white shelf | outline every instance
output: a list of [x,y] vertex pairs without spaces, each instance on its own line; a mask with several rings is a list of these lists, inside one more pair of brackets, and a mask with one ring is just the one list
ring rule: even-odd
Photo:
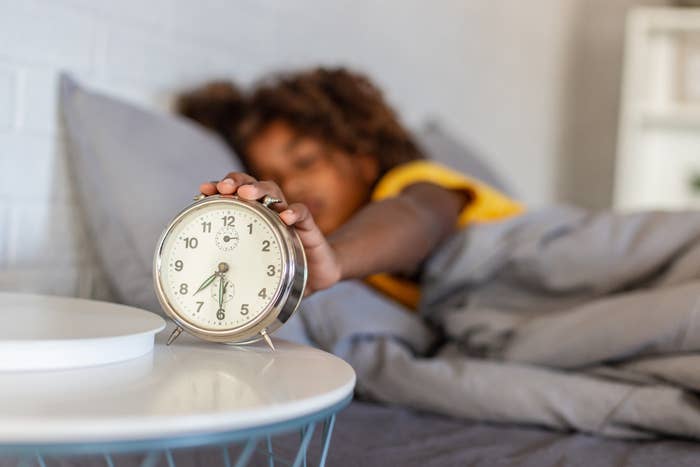
[[693,7],[644,7],[635,10],[634,14],[641,16],[642,20],[646,22],[646,29],[652,33],[663,33],[670,32],[674,33],[691,32],[697,32],[700,19],[700,9]]
[[683,105],[681,106],[658,108],[646,108],[640,111],[637,119],[638,123],[646,126],[665,127],[683,127],[700,128],[700,105]]
[[627,21],[624,70],[615,179],[614,204],[615,209],[631,210],[655,208],[670,209],[697,208],[700,198],[689,182],[693,174],[700,172],[700,104],[696,82],[700,77],[700,9],[672,7],[638,8],[631,11]]

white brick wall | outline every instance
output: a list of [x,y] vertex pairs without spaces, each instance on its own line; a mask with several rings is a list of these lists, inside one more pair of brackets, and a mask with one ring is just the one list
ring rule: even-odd
[[4,227],[0,229],[0,271],[8,269],[7,259],[8,255],[6,250],[8,242],[7,238],[9,233],[9,221],[7,213],[8,208],[2,204],[0,204],[0,226]]
[[[68,70],[95,87],[157,109],[166,110],[174,91],[214,76],[238,76],[248,80],[257,72],[249,61],[256,56],[253,46],[268,60],[271,55],[269,38],[272,24],[260,19],[256,3],[236,5],[223,1],[204,14],[194,2],[173,0],[109,2],[36,0],[25,2],[0,1],[0,290],[18,290],[70,295],[106,297],[106,293],[94,258],[83,247],[85,234],[75,202],[65,158],[64,139],[57,116],[57,78],[60,70]],[[260,36],[250,35],[251,28],[261,32]],[[237,22],[238,27],[231,33],[230,27]]]
[[58,121],[57,114],[56,86],[58,73],[54,68],[39,66],[23,66],[20,73],[17,114],[17,125],[25,132],[37,133],[41,135],[53,135],[56,131],[56,126]]
[[20,2],[9,0],[4,0],[0,5],[2,12],[0,19],[0,55],[20,63],[34,63],[47,64],[81,70],[89,70],[92,66],[93,56],[92,52],[97,25],[93,18],[61,6],[61,2]]
[[[215,77],[231,77],[246,84],[265,71],[292,66],[346,63],[368,72],[378,81],[409,122],[414,124],[429,116],[438,117],[460,137],[488,156],[530,201],[540,203],[554,199],[559,167],[558,155],[565,117],[572,51],[571,35],[577,30],[574,19],[581,10],[591,17],[595,8],[610,21],[606,3],[583,0],[543,0],[521,4],[502,0],[444,0],[437,2],[418,0],[371,1],[367,0],[148,0],[0,0],[0,290],[28,290],[74,295],[103,294],[92,257],[78,247],[82,234],[65,165],[62,133],[56,119],[56,78],[59,70],[70,70],[89,85],[163,111],[175,90]],[[623,8],[615,8],[621,42]],[[617,90],[616,74],[603,85]],[[608,141],[615,128],[602,128]],[[630,5],[638,0],[619,0]]]
[[0,131],[8,131],[14,129],[16,117],[15,109],[17,105],[16,101],[18,81],[17,76],[17,71],[11,68],[0,67],[0,103],[3,103],[0,106]]

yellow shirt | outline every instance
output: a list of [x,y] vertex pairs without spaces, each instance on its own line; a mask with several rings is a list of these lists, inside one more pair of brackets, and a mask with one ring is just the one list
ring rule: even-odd
[[[376,201],[396,196],[405,188],[415,183],[424,182],[433,183],[448,189],[468,191],[471,200],[459,215],[457,223],[460,228],[472,223],[496,221],[520,214],[525,208],[519,203],[485,183],[437,163],[426,160],[419,160],[397,166],[385,174],[378,182],[372,194],[372,200]],[[365,282],[384,294],[410,308],[415,310],[420,299],[420,290],[416,282],[386,274],[376,274],[366,278]]]

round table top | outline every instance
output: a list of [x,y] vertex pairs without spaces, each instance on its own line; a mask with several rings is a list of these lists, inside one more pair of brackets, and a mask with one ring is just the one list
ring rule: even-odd
[[277,350],[273,352],[262,342],[243,347],[204,342],[184,333],[169,347],[165,343],[174,326],[170,324],[157,336],[153,352],[131,360],[102,366],[54,371],[0,372],[0,444],[23,444],[105,442],[158,439],[254,428],[303,417],[337,404],[351,395],[355,384],[355,372],[342,359],[317,349],[273,338]]

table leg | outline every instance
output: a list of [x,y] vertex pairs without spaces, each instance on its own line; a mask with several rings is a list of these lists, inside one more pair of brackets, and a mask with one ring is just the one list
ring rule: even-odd
[[141,467],[155,467],[160,456],[160,453],[156,451],[150,451],[143,460],[141,464]]
[[228,446],[223,446],[222,449],[222,455],[225,467],[231,467],[231,462],[230,455],[228,450]]
[[267,434],[267,445],[268,463],[268,467],[274,467],[274,454],[272,446],[271,436]]
[[168,465],[168,467],[176,467],[176,465],[171,451],[166,449],[165,454]]
[[243,450],[239,456],[235,465],[235,467],[241,467],[245,466],[252,455],[254,451],[257,444],[257,438],[250,438],[247,442]]
[[337,415],[333,414],[324,421],[323,435],[322,440],[322,449],[321,456],[319,462],[319,467],[324,467],[326,461],[329,448],[330,442],[331,437],[334,426],[336,416]]
[[315,422],[312,422],[307,425],[296,456],[292,467],[300,467],[303,459],[304,462],[306,462],[306,457],[308,445],[313,435],[314,430],[315,426]]

